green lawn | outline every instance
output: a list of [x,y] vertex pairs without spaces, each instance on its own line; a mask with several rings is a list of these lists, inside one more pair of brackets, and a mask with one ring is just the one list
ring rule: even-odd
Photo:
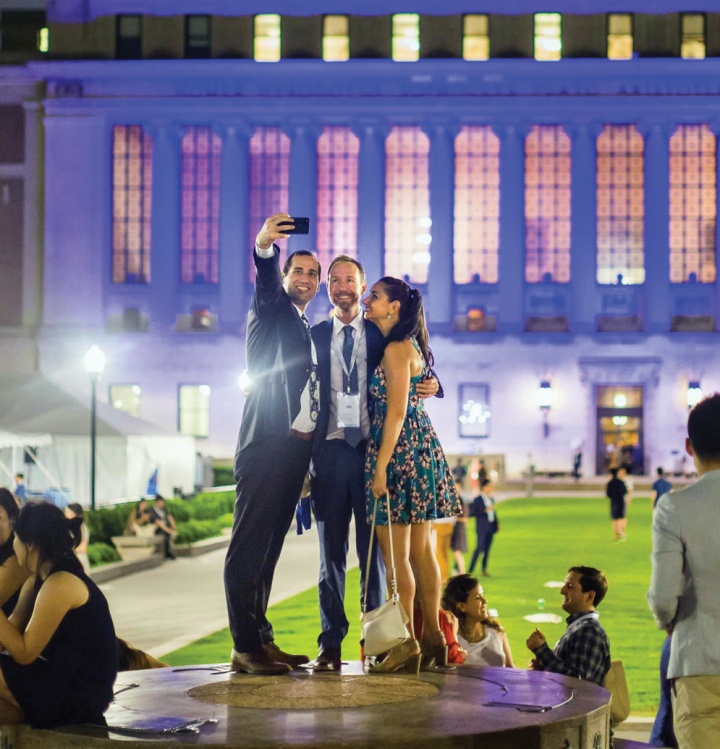
[[[547,581],[562,581],[569,565],[583,564],[603,568],[609,580],[609,594],[598,610],[610,639],[613,659],[623,659],[628,679],[633,713],[652,713],[656,709],[658,697],[658,663],[663,634],[656,629],[647,608],[645,597],[650,573],[650,535],[651,509],[649,499],[637,498],[630,505],[627,543],[612,543],[607,499],[541,498],[508,500],[500,505],[501,533],[496,536],[489,568],[492,576],[482,580],[490,608],[496,608],[509,636],[516,666],[525,668],[531,656],[524,643],[535,625],[523,620],[524,616],[538,611],[538,599],[545,599],[544,612],[563,615],[559,590],[545,587]],[[269,616],[274,625],[276,638],[283,649],[315,655],[319,621],[316,588],[307,591],[271,608]],[[171,665],[222,662],[227,660],[231,642],[228,630],[223,630],[163,657]],[[348,575],[350,631],[344,649],[345,658],[358,658],[359,650],[352,652],[360,637],[359,614],[359,574],[357,568]],[[565,624],[540,625],[551,645],[560,637]],[[471,550],[474,545],[474,525],[467,526]]]

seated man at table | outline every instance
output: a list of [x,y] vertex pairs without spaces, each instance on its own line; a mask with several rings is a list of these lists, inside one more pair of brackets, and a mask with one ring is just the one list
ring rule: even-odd
[[609,640],[600,622],[596,608],[604,598],[608,588],[606,578],[600,570],[590,567],[576,566],[570,568],[560,592],[563,597],[562,608],[568,613],[566,630],[554,648],[550,649],[543,634],[537,629],[528,638],[527,647],[535,654],[531,664],[531,670],[544,670],[594,682],[602,687],[611,664]]

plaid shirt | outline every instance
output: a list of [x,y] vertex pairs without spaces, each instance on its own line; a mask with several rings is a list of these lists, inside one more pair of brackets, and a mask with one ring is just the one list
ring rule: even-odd
[[[601,686],[611,665],[609,640],[603,628],[595,617],[588,617],[586,622],[563,634],[553,652],[546,643],[533,651],[544,670],[594,682]],[[587,615],[587,611],[570,615],[566,620],[568,625]]]

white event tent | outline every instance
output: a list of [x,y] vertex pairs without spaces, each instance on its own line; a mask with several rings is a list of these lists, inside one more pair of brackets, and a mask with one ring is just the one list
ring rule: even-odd
[[[89,506],[91,457],[89,404],[82,403],[40,375],[24,376],[2,375],[0,379],[0,485],[12,486],[12,477],[17,472],[24,472],[29,490],[42,492],[51,488],[67,489],[72,500]],[[101,504],[119,499],[145,495],[150,476],[158,469],[157,492],[171,497],[175,486],[187,494],[194,489],[196,478],[196,447],[194,437],[170,433],[103,403],[97,402],[96,481],[96,503]],[[27,464],[24,457],[29,451],[37,457],[36,463]]]

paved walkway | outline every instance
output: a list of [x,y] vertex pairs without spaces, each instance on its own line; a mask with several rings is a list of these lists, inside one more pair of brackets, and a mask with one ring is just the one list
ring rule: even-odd
[[[157,657],[161,656],[226,627],[228,623],[223,580],[223,567],[226,549],[222,549],[194,558],[179,558],[173,562],[165,562],[162,566],[122,577],[100,585],[108,600],[118,636]],[[308,589],[317,583],[319,564],[319,551],[317,535],[314,528],[298,537],[293,529],[288,535],[277,567],[270,601],[271,605]],[[349,563],[354,564],[351,553]]]

